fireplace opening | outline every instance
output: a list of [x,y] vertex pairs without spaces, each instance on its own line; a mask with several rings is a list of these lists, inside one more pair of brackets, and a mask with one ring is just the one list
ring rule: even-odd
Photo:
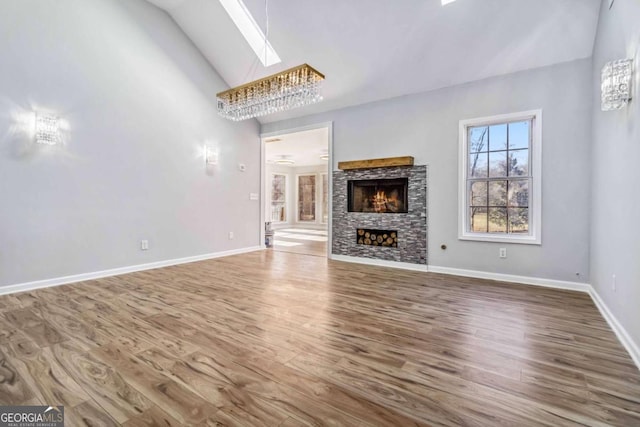
[[359,180],[348,180],[348,212],[390,213],[408,213],[408,178],[397,178],[395,179]]

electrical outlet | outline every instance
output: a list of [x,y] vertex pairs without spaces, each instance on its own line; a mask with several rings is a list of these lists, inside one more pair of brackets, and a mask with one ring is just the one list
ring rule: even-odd
[[249,199],[252,200],[259,200],[259,196],[258,193],[250,193]]
[[614,292],[616,292],[616,276],[614,273],[612,276],[612,285],[611,285],[613,293]]
[[149,244],[148,240],[141,240],[140,243],[140,249],[144,251],[149,249]]
[[507,249],[505,248],[499,248],[499,258],[507,258]]
[[230,231],[232,232],[229,232],[228,236],[229,240],[233,240],[234,238],[234,232]]

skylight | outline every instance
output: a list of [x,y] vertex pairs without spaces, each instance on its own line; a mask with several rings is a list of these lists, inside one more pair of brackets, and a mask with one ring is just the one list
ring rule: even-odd
[[244,37],[247,42],[265,67],[281,62],[280,58],[268,41],[266,44],[266,55],[265,52],[265,36],[253,17],[245,5],[242,0],[219,0],[222,5]]
[[441,0],[441,3],[443,6],[453,2],[456,0]]

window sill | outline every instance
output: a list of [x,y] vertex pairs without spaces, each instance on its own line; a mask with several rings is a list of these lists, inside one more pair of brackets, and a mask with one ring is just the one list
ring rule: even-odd
[[475,234],[463,234],[458,236],[459,240],[471,241],[490,242],[505,243],[518,244],[541,245],[541,239],[536,236],[517,236],[513,235],[509,236],[492,234],[484,234],[479,233]]

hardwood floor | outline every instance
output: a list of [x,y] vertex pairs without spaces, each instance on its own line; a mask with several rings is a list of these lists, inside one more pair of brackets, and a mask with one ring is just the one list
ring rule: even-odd
[[323,230],[296,228],[288,228],[275,231],[273,251],[287,252],[317,256],[327,257],[327,231]]
[[68,426],[235,425],[299,426],[304,425],[482,425],[493,426],[640,425],[640,373],[586,294],[473,279],[327,261],[321,257],[273,251],[263,251],[0,297],[0,404],[64,404]]

